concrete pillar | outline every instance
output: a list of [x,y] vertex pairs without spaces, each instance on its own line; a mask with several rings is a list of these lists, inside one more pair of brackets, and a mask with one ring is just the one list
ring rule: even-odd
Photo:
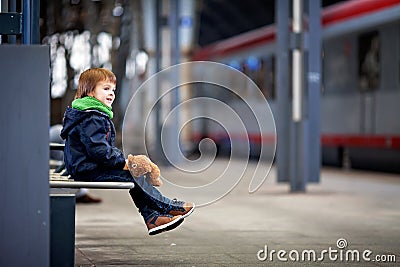
[[0,135],[0,174],[0,266],[49,266],[49,122],[50,51],[48,46],[22,46],[8,45],[0,47],[0,74],[3,103],[0,107],[1,116],[0,121],[1,128]]

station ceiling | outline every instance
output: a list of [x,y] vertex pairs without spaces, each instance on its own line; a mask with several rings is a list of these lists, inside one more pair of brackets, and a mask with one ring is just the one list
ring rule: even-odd
[[[275,17],[275,0],[228,0],[203,0],[199,9],[199,15],[198,45],[201,47],[217,41],[222,40],[259,27],[274,23]],[[322,6],[325,7],[340,2],[347,1],[345,0],[322,0]]]

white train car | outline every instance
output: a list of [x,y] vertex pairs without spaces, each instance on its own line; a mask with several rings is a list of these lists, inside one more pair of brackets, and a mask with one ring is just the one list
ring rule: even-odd
[[[324,164],[341,166],[345,164],[358,168],[395,172],[400,172],[400,119],[396,116],[400,116],[400,0],[352,0],[327,7],[322,12],[323,42],[323,84],[321,90],[321,130],[322,160]],[[204,47],[194,54],[193,60],[203,60],[224,63],[245,73],[256,83],[266,98],[273,112],[276,110],[275,62],[276,38],[274,24]],[[231,140],[221,127],[211,122],[204,122],[192,128],[192,142],[198,143],[201,138],[207,137],[213,139],[222,154],[229,153]],[[245,114],[246,107],[233,95],[209,86],[203,85],[196,89],[198,95],[211,96],[228,103],[241,113]],[[246,125],[251,149],[251,156],[257,156],[260,138],[274,140],[273,131],[260,133],[253,126],[254,122],[250,117]],[[257,99],[246,84],[237,84],[232,76],[232,86],[248,97],[247,101],[252,101],[253,107],[257,105]],[[239,140],[243,137],[235,136]]]

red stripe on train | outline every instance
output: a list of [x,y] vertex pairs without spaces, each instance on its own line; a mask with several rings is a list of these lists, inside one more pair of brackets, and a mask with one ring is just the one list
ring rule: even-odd
[[324,146],[343,146],[362,147],[387,148],[400,149],[400,136],[384,135],[322,135],[321,141]]
[[[323,134],[321,137],[321,144],[324,146],[332,146],[339,147],[337,146],[348,147],[357,147],[380,148],[400,149],[400,136],[386,135],[355,135],[333,134],[334,135]],[[209,138],[217,142],[224,140],[229,140],[229,139],[241,141],[246,141],[247,138],[250,143],[259,144],[263,141],[267,144],[275,142],[275,135],[263,135],[251,134],[247,135],[232,134],[229,136],[225,134],[213,134],[203,135],[196,133],[191,136],[193,141],[197,142],[204,138]]]
[[363,15],[370,13],[379,11],[383,9],[395,6],[400,4],[399,0],[359,0],[355,1],[344,2],[343,4],[337,4],[330,7],[325,8],[322,13],[322,23],[323,25],[336,23],[342,21],[346,19],[351,19]]
[[274,41],[276,37],[275,26],[267,26],[245,33],[239,35],[214,44],[209,45],[201,49],[196,51],[193,56],[192,60],[206,60],[214,56],[221,56],[229,54],[242,49],[250,48],[258,44],[266,43]]

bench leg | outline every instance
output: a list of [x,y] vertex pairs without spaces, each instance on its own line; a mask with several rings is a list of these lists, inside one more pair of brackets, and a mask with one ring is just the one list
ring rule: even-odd
[[59,267],[68,266],[74,266],[75,246],[75,194],[51,194],[50,197],[50,266],[55,266]]

